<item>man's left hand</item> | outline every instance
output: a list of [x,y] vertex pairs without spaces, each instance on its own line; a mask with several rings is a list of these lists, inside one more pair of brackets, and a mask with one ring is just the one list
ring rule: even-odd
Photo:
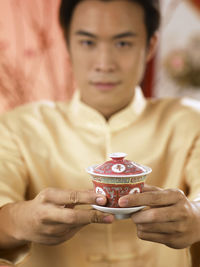
[[182,191],[178,189],[163,189],[146,185],[145,186],[143,192],[139,194],[130,194],[119,199],[119,207],[147,206],[148,208],[133,214],[132,219],[137,227],[137,234],[140,239],[164,244],[172,248],[180,249],[185,248],[199,241],[200,241],[200,202],[190,201],[188,199]]

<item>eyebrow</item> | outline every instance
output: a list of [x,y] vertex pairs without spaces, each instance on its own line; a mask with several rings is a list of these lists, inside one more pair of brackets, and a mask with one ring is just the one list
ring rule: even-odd
[[[113,36],[112,39],[115,39],[113,40],[117,39],[131,37],[137,37],[137,34],[134,32],[128,31],[130,32],[126,32],[118,34]],[[84,36],[85,36],[96,39],[98,38],[97,35],[94,34],[86,31],[80,30],[76,32],[75,35]]]
[[117,39],[129,37],[135,37],[138,35],[134,32],[126,32],[118,34],[114,36],[113,35],[113,39]]

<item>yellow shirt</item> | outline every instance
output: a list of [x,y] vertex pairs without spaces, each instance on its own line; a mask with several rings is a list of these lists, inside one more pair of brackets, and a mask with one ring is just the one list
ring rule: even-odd
[[[80,102],[77,93],[69,104],[63,103],[39,102],[20,107],[2,116],[0,122],[0,206],[10,202],[34,198],[43,188],[50,187],[73,189],[88,189],[93,187],[89,175],[84,171],[87,166],[103,162],[108,159],[108,154],[112,152],[124,152],[128,154],[128,159],[151,167],[153,171],[147,179],[147,183],[165,188],[181,188],[192,200],[200,190],[200,114],[177,100],[170,99],[160,100],[145,100],[138,88],[135,98],[127,108],[112,116],[108,122],[96,111]],[[69,241],[57,246],[48,246],[32,244],[30,252],[22,262],[22,252],[16,260],[19,267],[105,267],[165,267],[174,266],[179,267],[199,266],[198,263],[192,265],[190,250],[186,249],[177,250],[169,248],[164,245],[143,241],[137,238],[135,225],[130,219],[117,221],[110,225],[92,224],[84,228]]]

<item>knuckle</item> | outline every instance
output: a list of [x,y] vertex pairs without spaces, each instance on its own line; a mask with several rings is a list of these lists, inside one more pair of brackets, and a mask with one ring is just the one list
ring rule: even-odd
[[40,202],[38,203],[42,203],[46,202],[46,196],[44,191],[43,191],[39,193],[37,197],[37,200]]
[[69,197],[70,203],[75,204],[77,204],[79,202],[79,198],[78,193],[77,191],[70,191],[69,193]]
[[168,189],[166,190],[170,193],[172,193],[179,199],[177,200],[182,200],[186,197],[185,196],[184,192],[180,189]]
[[150,211],[149,217],[150,215],[150,219],[152,222],[156,222],[158,217],[158,213],[157,210],[153,209]]
[[165,238],[165,244],[169,247],[175,249],[181,249],[186,247],[186,245],[184,241],[183,243],[182,235],[180,233],[176,234],[174,237],[174,235],[170,235]]
[[103,216],[102,218],[102,214],[101,216],[100,213],[96,211],[94,211],[91,218],[91,223],[98,223],[102,222]]
[[47,223],[48,217],[48,212],[44,210],[39,210],[36,214],[36,219],[39,223],[44,224],[46,221]]
[[152,197],[151,201],[151,205],[154,205],[152,206],[156,205],[155,206],[159,204],[157,203],[160,203],[162,200],[163,196],[162,195],[157,193],[157,191],[152,191],[154,192],[151,192]]
[[187,205],[183,205],[180,210],[179,213],[179,218],[184,221],[187,220],[188,216],[188,206]]
[[145,235],[143,231],[139,230],[137,232],[138,238],[143,239],[141,240],[145,240]]
[[165,244],[169,247],[175,249],[179,249],[183,248],[181,243],[178,237],[176,239],[172,236],[169,236],[166,241]]
[[48,246],[53,246],[51,247],[59,245],[61,242],[58,240],[53,240],[48,242]]
[[179,222],[176,226],[176,232],[178,233],[182,233],[186,231],[186,229],[185,224],[184,224],[181,222]]
[[67,214],[66,219],[66,223],[70,225],[76,224],[77,222],[77,217],[75,212],[71,212]]
[[48,201],[49,196],[52,192],[53,189],[51,188],[47,188],[43,190],[38,194],[37,199],[38,199],[40,203],[44,203]]
[[179,189],[177,189],[177,193],[179,200],[181,200],[185,199],[185,195],[183,191]]
[[49,242],[45,242],[49,245],[47,246],[55,246],[60,244],[64,242],[65,241],[61,241],[63,240],[59,238],[52,238],[47,241]]
[[34,223],[35,227],[40,227],[38,226],[42,223],[41,219],[41,216],[39,211],[37,211],[34,213],[33,220],[33,225]]
[[138,224],[137,227],[137,231],[144,231],[144,226],[142,224]]
[[165,241],[164,241],[167,246],[173,248],[175,245],[175,240],[170,237],[172,236],[168,236]]
[[46,226],[45,233],[45,234],[50,236],[55,234],[56,232],[55,228],[50,226],[48,226],[47,228]]

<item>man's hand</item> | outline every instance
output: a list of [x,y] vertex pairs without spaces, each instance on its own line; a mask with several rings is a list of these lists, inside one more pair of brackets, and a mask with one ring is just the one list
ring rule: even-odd
[[0,217],[3,221],[0,224],[0,228],[6,227],[8,237],[14,238],[16,245],[17,243],[21,244],[29,242],[34,242],[49,245],[54,245],[59,244],[69,239],[84,226],[91,223],[112,223],[114,219],[113,215],[107,214],[91,209],[75,209],[75,205],[90,204],[95,204],[106,205],[106,198],[102,195],[95,194],[93,191],[68,191],[57,189],[49,188],[40,192],[36,197],[36,198],[30,201],[21,202],[4,206],[0,212]]
[[143,193],[130,195],[120,198],[119,203],[120,207],[144,206],[148,206],[148,208],[136,213],[131,216],[137,227],[137,233],[139,238],[145,240],[164,244],[172,248],[180,249],[185,248],[199,241],[200,241],[200,203],[193,201],[194,202],[189,201],[182,191],[177,189],[168,189],[164,190],[159,188],[145,185]]

